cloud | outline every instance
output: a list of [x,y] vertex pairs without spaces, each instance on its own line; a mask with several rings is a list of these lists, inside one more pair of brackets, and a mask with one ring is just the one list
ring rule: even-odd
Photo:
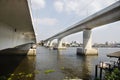
[[78,11],[79,9],[78,10],[79,5],[78,5],[77,1],[72,1],[72,0],[67,3],[69,4],[66,4],[66,8],[65,8],[67,12]]
[[45,7],[45,0],[31,0],[32,8],[35,9],[40,9]]
[[[86,6],[87,8],[88,4],[91,0],[86,1],[88,2],[81,0],[58,0],[54,2],[54,6],[56,11],[60,12],[64,12],[67,13],[65,12],[70,13],[74,13],[78,15],[82,13],[80,12],[83,12],[85,8]],[[83,14],[84,14],[85,13],[83,13]]]
[[86,0],[88,1],[80,0],[56,0],[54,3],[55,10],[59,12],[63,12],[67,13],[65,12],[72,14],[70,13],[74,14],[73,13],[77,15],[82,15],[82,16],[87,14],[87,12],[88,12],[92,13],[100,10],[115,2],[115,0],[109,0],[111,1],[105,0]]
[[62,12],[63,11],[63,7],[64,3],[60,1],[55,1],[54,5],[55,9],[59,12]]
[[57,24],[58,22],[58,20],[54,18],[45,18],[39,19],[41,18],[35,18],[37,19],[33,19],[33,20],[35,24],[36,25],[40,25],[53,26]]
[[[96,0],[90,5],[89,10],[93,13],[94,13],[107,7],[117,1],[114,0],[108,0],[110,1],[104,0],[100,0],[96,1]],[[91,8],[91,9],[90,10],[90,8]]]

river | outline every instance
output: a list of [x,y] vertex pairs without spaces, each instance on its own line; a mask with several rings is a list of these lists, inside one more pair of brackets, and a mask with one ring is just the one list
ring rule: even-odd
[[114,58],[110,58],[106,56],[107,54],[112,53],[118,51],[120,51],[120,48],[98,48],[99,52],[98,56],[85,56],[87,57],[81,56],[77,56],[76,53],[76,49],[78,48],[72,47],[65,49],[67,50],[63,50],[57,51],[58,50],[53,50],[43,47],[38,47],[37,50],[37,55],[35,56],[0,56],[0,76],[7,76],[11,74],[17,74],[22,73],[22,72],[27,74],[30,73],[32,74],[32,79],[29,80],[63,80],[67,78],[72,78],[70,79],[77,78],[85,80],[93,80],[94,78],[95,73],[94,69],[95,65],[99,63],[101,61],[106,61],[115,60]]

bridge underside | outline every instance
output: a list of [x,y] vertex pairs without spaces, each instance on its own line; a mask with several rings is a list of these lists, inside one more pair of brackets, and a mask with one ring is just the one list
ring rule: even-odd
[[[30,10],[30,4],[28,4],[28,1],[30,0],[0,0],[0,50],[10,49],[11,48],[15,48],[19,46],[20,48],[21,49],[22,49],[21,46],[26,45],[30,45],[30,43],[34,43],[36,42],[35,35],[31,19]],[[24,48],[24,50],[30,48],[30,47],[25,46],[28,48]]]

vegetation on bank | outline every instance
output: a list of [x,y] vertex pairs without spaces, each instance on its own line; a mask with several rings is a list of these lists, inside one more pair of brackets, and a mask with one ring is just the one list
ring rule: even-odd
[[[41,72],[38,70],[33,71],[35,72],[29,73],[22,72],[14,74],[10,74],[6,76],[0,76],[0,80],[32,80],[33,79],[35,74],[39,74]],[[120,80],[120,70],[117,68],[114,69],[114,70],[110,72],[111,71],[106,71],[105,74],[105,76],[103,80]],[[44,74],[47,74],[55,72],[56,71],[52,69],[48,69],[44,71]],[[66,68],[62,67],[61,66],[61,70],[63,70],[63,73],[65,69],[66,71]],[[74,76],[76,75],[73,76],[73,74],[71,78],[73,78],[74,77],[75,79],[79,79]],[[65,77],[65,79],[69,79],[70,75],[69,77]],[[97,78],[97,79],[94,80],[101,80]],[[71,74],[71,71],[70,72]],[[67,76],[68,76],[68,75],[67,74]]]
[[[6,76],[0,76],[0,80],[33,80],[35,75],[38,74],[43,73],[41,74],[45,73],[43,74],[47,75],[51,73],[54,73],[56,71],[53,69],[47,69],[43,71],[37,70],[36,70],[30,73],[31,72],[27,73],[23,72],[15,73],[13,75],[13,73]],[[65,78],[62,80],[76,79],[78,79],[79,75],[78,77],[79,74],[75,73],[75,71],[73,71],[73,70],[69,68],[62,67],[59,69],[63,71],[62,72],[65,74]]]
[[41,72],[39,70],[35,70],[34,72],[29,73],[21,72],[13,74],[14,73],[10,74],[9,74],[5,76],[0,76],[0,80],[33,80],[35,74],[39,74]]
[[22,72],[15,74],[11,74],[7,76],[2,76],[1,75],[0,80],[31,80],[32,76],[33,78],[33,73],[27,73]]
[[116,68],[111,72],[106,72],[105,76],[105,80],[120,80],[120,70],[117,68]]
[[[14,73],[10,74],[6,75],[8,76],[0,76],[0,80],[33,80],[34,78],[35,73],[36,74],[39,74],[41,72],[38,70],[33,71],[35,72],[29,73],[21,72],[13,74]],[[48,74],[56,71],[52,69],[47,69],[49,70],[45,70],[44,73],[44,74]]]
[[[107,71],[106,70],[105,75],[103,80],[120,80],[120,70],[118,68],[114,68],[114,70],[112,71]],[[101,80],[98,78],[96,79],[94,80]]]
[[50,70],[47,70],[43,73],[47,74],[50,73],[55,72],[55,70],[49,69]]

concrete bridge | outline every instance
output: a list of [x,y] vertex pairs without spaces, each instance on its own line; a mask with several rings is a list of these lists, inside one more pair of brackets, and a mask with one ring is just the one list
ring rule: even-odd
[[[30,13],[31,13],[30,4],[30,0],[0,0],[0,50],[1,50],[3,51],[1,52],[5,54],[10,52],[11,53],[22,53],[27,51],[28,54],[32,54],[34,52],[30,52],[34,50],[31,49],[32,43],[36,43],[36,40],[34,31],[31,19],[32,17]],[[5,51],[7,48],[7,52]],[[13,49],[14,47],[14,51]]]
[[97,49],[92,48],[92,42],[91,44],[92,39],[91,30],[94,28],[107,24],[115,22],[120,20],[120,1],[117,1],[117,2],[100,11],[94,14],[79,22],[75,24],[63,31],[45,40],[44,41],[46,46],[50,46],[48,47],[52,46],[52,42],[55,38],[56,39],[58,40],[58,44],[57,48],[60,49],[58,48],[62,48],[62,39],[67,36],[74,33],[78,32],[83,31],[83,47],[82,51],[81,49],[78,49],[78,53],[85,55],[93,54],[97,54]]

